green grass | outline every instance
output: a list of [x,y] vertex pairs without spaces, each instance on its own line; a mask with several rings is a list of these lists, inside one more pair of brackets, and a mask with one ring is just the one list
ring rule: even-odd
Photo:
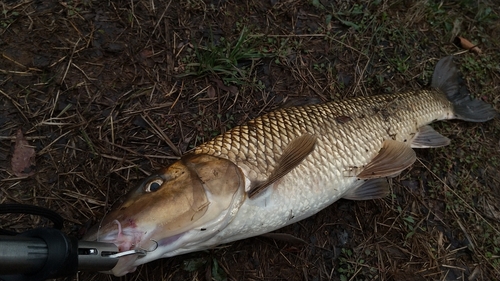
[[223,268],[219,266],[218,261],[214,258],[208,257],[189,258],[184,260],[182,266],[182,270],[189,272],[195,272],[205,268],[206,276],[211,277],[208,279],[215,281],[227,281],[227,275]]
[[266,55],[254,48],[254,43],[247,28],[243,28],[236,40],[230,40],[222,36],[217,43],[212,34],[206,45],[198,44],[194,44],[193,55],[183,58],[187,62],[185,66],[186,71],[178,77],[193,76],[201,77],[212,74],[219,77],[223,80],[225,84],[242,85],[247,84],[252,81],[251,76],[256,62]]

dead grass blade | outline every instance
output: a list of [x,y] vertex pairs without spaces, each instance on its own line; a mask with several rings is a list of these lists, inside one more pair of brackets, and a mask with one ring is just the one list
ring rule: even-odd
[[159,138],[166,142],[173,151],[175,155],[179,157],[181,156],[181,152],[180,151],[173,143],[159,126],[146,114],[140,116],[149,124],[149,125],[153,131]]

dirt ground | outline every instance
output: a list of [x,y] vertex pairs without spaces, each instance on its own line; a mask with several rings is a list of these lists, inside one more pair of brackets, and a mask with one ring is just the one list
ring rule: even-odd
[[[57,1],[4,0],[0,5],[0,203],[21,203],[42,206],[58,211],[66,221],[63,230],[78,237],[84,228],[102,218],[113,203],[153,171],[172,163],[179,155],[242,122],[279,107],[316,101],[340,100],[353,97],[422,89],[428,87],[433,68],[439,58],[456,53],[465,83],[472,94],[500,109],[500,8],[493,0],[487,1],[310,0],[298,1],[279,0],[253,1],[203,0]],[[142,266],[134,273],[118,278],[98,273],[79,273],[76,280],[500,280],[500,121],[496,119],[483,124],[452,121],[434,123],[432,127],[452,140],[449,146],[436,149],[419,149],[417,163],[392,180],[392,195],[384,199],[357,202],[341,200],[312,217],[277,231],[291,236],[255,237],[210,250],[156,261]],[[33,175],[22,177],[13,174],[11,162],[17,129],[22,130],[36,152]],[[32,216],[0,216],[0,227],[19,231],[48,224],[45,220]],[[482,51],[467,51],[456,44],[457,36],[465,37]]]

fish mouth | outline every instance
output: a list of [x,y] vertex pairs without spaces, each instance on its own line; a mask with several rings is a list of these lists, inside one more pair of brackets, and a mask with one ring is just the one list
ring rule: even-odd
[[[119,220],[113,220],[106,228],[114,227],[111,231],[105,231],[102,233],[98,230],[97,237],[97,241],[100,242],[112,243],[116,245],[118,249],[118,253],[130,252],[130,253],[120,257],[117,263],[113,269],[107,272],[116,276],[122,276],[128,273],[134,272],[137,268],[140,265],[159,258],[164,254],[163,248],[168,248],[177,242],[186,232],[181,233],[168,237],[157,240],[152,239],[156,230],[149,231],[144,231],[134,226],[129,226],[123,227]],[[131,250],[136,250],[135,252]]]
[[[123,227],[119,220],[114,220],[109,227],[116,224],[116,226],[112,231],[106,232],[105,230],[104,235],[98,230],[97,237],[97,242],[104,242],[116,244],[119,253],[126,252],[132,250],[141,250],[136,252],[146,253],[151,250],[143,249],[144,239],[147,239],[147,232],[142,231],[134,227],[129,226]],[[121,257],[115,267],[109,272],[117,276],[122,276],[128,273],[134,272],[137,268],[136,261],[144,255],[132,254]]]
[[103,218],[100,223],[93,228],[84,236],[84,240],[112,243],[116,245],[121,256],[116,266],[109,273],[119,276],[135,271],[137,266],[158,259],[209,248],[215,245],[220,238],[216,236],[231,222],[245,198],[245,177],[241,169],[234,163],[228,160],[204,154],[200,155],[192,154],[173,164],[167,169],[149,177],[135,189],[131,190],[126,199]]
[[101,236],[98,229],[97,240],[99,242],[105,242],[114,243],[118,248],[119,252],[127,251],[133,249],[140,244],[142,240],[146,233],[142,231],[137,230],[136,228],[128,227],[122,227],[122,224],[118,220],[114,220],[111,224],[116,224],[117,229],[107,233],[105,235]]

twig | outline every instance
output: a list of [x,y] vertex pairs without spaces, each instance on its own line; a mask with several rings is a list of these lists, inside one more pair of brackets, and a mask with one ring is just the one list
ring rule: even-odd
[[[73,49],[69,58],[69,61],[67,65],[64,73],[62,78],[57,82],[60,84],[62,84],[66,77],[70,67],[71,67],[74,54],[75,54],[76,48],[81,39],[79,37],[77,41],[77,42],[74,44]],[[50,113],[50,116],[52,116],[57,105],[58,100],[60,91],[58,89],[56,96],[55,101],[54,99],[54,104]]]
[[148,123],[155,133],[161,137],[169,146],[173,151],[175,155],[179,156],[180,157],[181,156],[181,152],[180,151],[173,143],[168,137],[158,126],[146,113],[145,115],[141,115],[142,118]]
[[417,157],[417,159],[433,176],[438,180],[449,190],[469,209],[480,218],[498,234],[500,234],[500,231],[498,230],[492,225],[471,206],[459,195],[455,192],[453,188],[448,185],[440,178],[430,169],[419,159]]
[[24,118],[25,122],[29,122],[28,118],[26,117],[21,109],[19,104],[12,98],[4,92],[1,90],[0,89],[0,94],[4,95],[5,97],[9,99],[19,112],[22,116]]

